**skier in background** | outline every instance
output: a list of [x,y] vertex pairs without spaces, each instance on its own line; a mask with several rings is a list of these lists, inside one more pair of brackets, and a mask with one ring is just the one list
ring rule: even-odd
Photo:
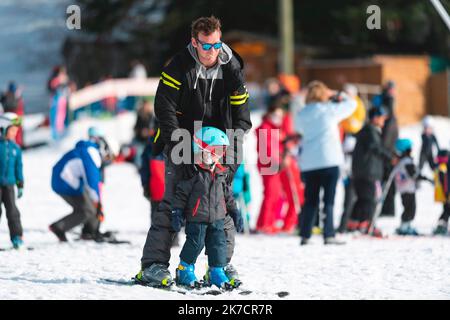
[[134,128],[134,135],[133,144],[136,149],[135,163],[138,169],[142,165],[141,161],[141,157],[144,149],[149,139],[149,137],[153,137],[155,134],[155,121],[156,121],[153,109],[153,102],[151,98],[147,98],[142,101],[142,103],[137,112],[137,116],[136,121]]
[[48,89],[51,94],[50,101],[50,117],[49,115],[52,137],[55,140],[59,140],[63,136],[65,132],[67,111],[68,97],[69,91],[68,87],[69,83],[69,79],[64,66],[56,66],[53,70],[50,78],[48,82]]
[[432,125],[431,118],[427,116],[422,120],[423,129],[422,136],[421,134],[422,143],[419,160],[419,172],[421,172],[426,162],[432,171],[436,168],[435,157],[439,151],[439,145],[437,140],[434,134]]
[[[14,81],[9,82],[7,91],[2,94],[0,98],[0,104],[3,108],[3,112],[8,113],[6,112],[11,112],[16,114],[22,119],[24,115],[24,101],[22,95],[22,90],[18,87]],[[21,124],[18,128],[16,139],[16,143],[23,149],[23,129]]]
[[50,231],[54,233],[61,242],[67,242],[66,232],[79,225],[84,224],[88,225],[89,230],[98,230],[100,221],[103,216],[101,202],[101,195],[100,191],[101,179],[101,166],[102,162],[98,144],[88,141],[82,141],[77,143],[74,149],[68,152],[57,162],[52,171],[52,189],[68,203],[73,209],[73,213],[65,217],[50,225]]
[[[387,111],[382,107],[373,107],[369,112],[369,121],[358,134],[355,148],[353,152],[352,169],[352,178],[355,187],[357,200],[353,208],[352,213],[347,225],[347,231],[359,231],[363,233],[368,233],[371,220],[375,212],[376,204],[381,195],[382,189],[381,183],[384,172],[384,165],[385,161],[392,161],[392,153],[384,147],[381,135],[381,132],[387,117]],[[381,232],[378,228],[374,228],[372,235],[378,237],[382,236]]]
[[428,180],[428,179],[420,175],[412,157],[412,141],[409,139],[399,139],[396,143],[396,151],[399,161],[393,169],[395,182],[397,190],[400,194],[404,210],[401,217],[401,224],[397,230],[396,228],[396,233],[400,235],[411,235],[416,236],[420,234],[417,231],[411,224],[415,216],[416,210],[416,198],[417,184],[419,180]]
[[[15,202],[15,186],[17,186],[17,197],[20,199],[23,195],[24,179],[22,169],[22,153],[20,148],[15,142],[16,136],[22,120],[14,113],[9,112],[0,116],[1,137],[0,140],[0,205],[3,204],[6,210],[6,214],[10,235],[10,239],[14,248],[19,249],[23,244],[23,230],[20,217],[20,213]],[[0,208],[0,217],[1,215],[1,206]]]
[[449,169],[450,163],[450,159],[448,150],[441,149],[438,153],[437,160],[437,165],[435,169],[434,175],[435,185],[435,201],[438,202],[443,203],[443,212],[439,218],[437,226],[433,232],[433,234],[438,235],[448,235],[448,223],[450,216],[450,173]]

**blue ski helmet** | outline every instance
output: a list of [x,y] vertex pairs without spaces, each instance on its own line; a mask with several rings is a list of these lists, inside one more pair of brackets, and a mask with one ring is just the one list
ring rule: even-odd
[[214,127],[204,127],[197,131],[196,131],[193,137],[193,149],[194,153],[199,153],[203,149],[207,149],[214,146],[230,146],[229,140],[226,134],[221,130]]
[[412,141],[409,139],[398,139],[395,144],[396,151],[397,150],[399,153],[403,153],[407,151],[412,149]]

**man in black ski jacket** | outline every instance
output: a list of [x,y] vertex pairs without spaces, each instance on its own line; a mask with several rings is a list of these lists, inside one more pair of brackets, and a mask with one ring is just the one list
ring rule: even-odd
[[[352,176],[356,192],[357,200],[355,204],[349,221],[347,227],[348,231],[360,230],[364,232],[368,231],[370,221],[375,210],[377,194],[381,188],[381,183],[384,173],[384,165],[385,161],[391,161],[392,154],[383,144],[381,133],[386,117],[386,112],[383,107],[374,107],[369,112],[369,121],[358,134],[355,148],[353,153],[352,168]],[[379,230],[374,229],[374,235],[378,235]]]
[[[172,134],[178,129],[185,129],[192,135],[194,131],[194,121],[201,121],[202,127],[213,126],[225,132],[229,129],[248,131],[251,127],[250,114],[248,106],[249,95],[245,86],[243,71],[243,61],[231,48],[221,41],[220,21],[213,16],[200,18],[192,23],[191,40],[187,47],[174,56],[162,72],[155,99],[155,113],[160,126],[156,133],[153,149],[154,154],[163,153],[166,163],[165,191],[163,199],[156,210],[152,210],[151,225],[144,247],[141,262],[141,270],[136,277],[138,281],[153,286],[167,286],[173,282],[168,270],[171,244],[175,233],[171,228],[170,215],[173,203],[174,189],[179,181],[192,177],[193,163],[174,164],[171,153],[177,142],[172,140]],[[228,212],[224,225],[227,241],[227,266],[225,270],[230,279],[237,279],[237,273],[230,263],[234,248],[235,223],[243,221],[235,213]],[[242,151],[243,134],[234,138],[234,149],[229,150],[225,166],[228,170],[226,183],[231,184],[234,173],[239,165],[238,151]]]

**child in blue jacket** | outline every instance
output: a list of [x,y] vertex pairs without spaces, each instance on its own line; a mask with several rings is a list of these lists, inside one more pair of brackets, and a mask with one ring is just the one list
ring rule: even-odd
[[[23,245],[23,229],[21,224],[20,213],[15,203],[15,185],[18,189],[18,198],[22,198],[24,181],[22,169],[22,153],[20,148],[15,142],[16,136],[18,132],[21,120],[16,114],[8,112],[1,116],[1,125],[2,136],[0,139],[0,200],[6,209],[6,213],[10,234],[10,238],[14,248],[17,249]],[[1,205],[0,207],[0,217],[1,215]]]

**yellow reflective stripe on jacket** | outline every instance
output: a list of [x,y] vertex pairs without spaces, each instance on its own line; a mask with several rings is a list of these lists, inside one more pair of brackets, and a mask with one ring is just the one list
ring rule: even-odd
[[[250,94],[246,93],[245,94],[237,96],[230,96],[231,101],[230,102],[231,105],[241,105],[245,103],[249,97],[249,95]],[[234,97],[238,97],[242,98],[239,100],[235,100],[238,98],[232,98]]]
[[235,100],[239,100],[243,98],[248,97],[248,93],[247,92],[241,95],[231,96],[230,95],[230,99]]
[[167,81],[162,77],[159,78],[162,80],[163,84],[167,84],[166,85],[176,89],[177,90],[181,89],[172,83],[168,81]]
[[181,85],[181,82],[180,82],[176,80],[175,79],[164,72],[162,72],[162,76],[168,80],[172,81],[173,83],[177,85]]
[[154,139],[154,144],[156,142],[160,135],[160,128],[158,128],[157,132]]

